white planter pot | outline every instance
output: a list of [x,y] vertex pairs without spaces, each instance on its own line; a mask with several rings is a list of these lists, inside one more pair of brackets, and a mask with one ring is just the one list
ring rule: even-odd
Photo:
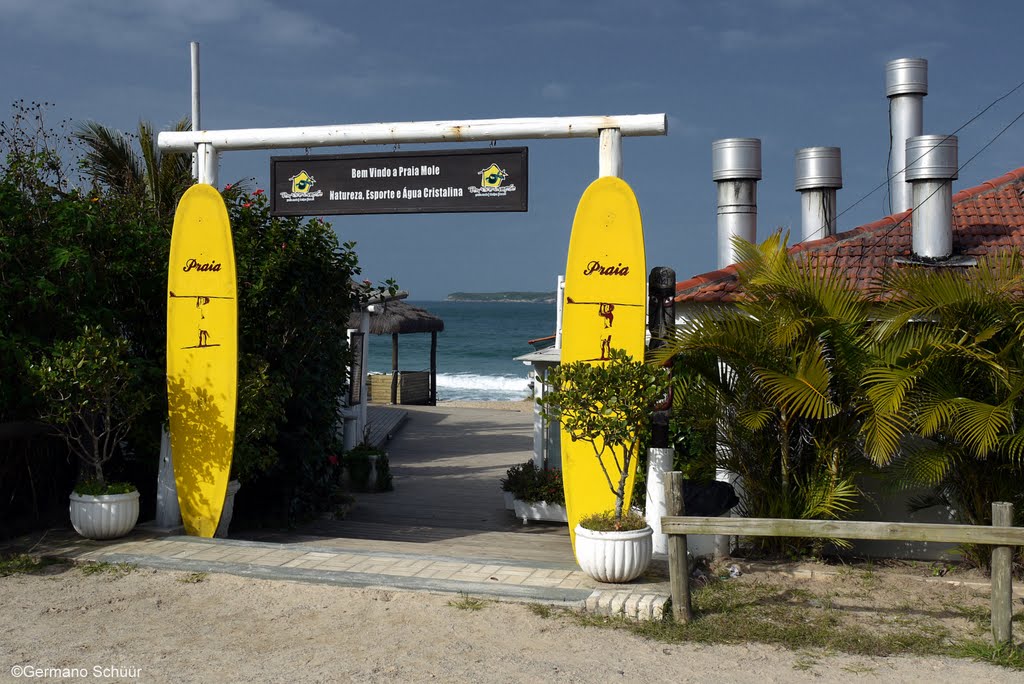
[[217,538],[227,538],[230,524],[233,514],[233,505],[235,496],[240,488],[240,482],[236,480],[230,480],[227,487],[225,501],[219,523],[214,535]]
[[514,510],[514,503],[515,499],[514,495],[510,492],[502,490],[503,497],[504,503],[506,510]]
[[116,538],[128,534],[136,525],[139,514],[139,491],[126,493],[94,496],[71,493],[69,509],[72,524],[76,532],[83,537],[99,540]]
[[566,507],[558,504],[547,502],[525,502],[521,500],[514,499],[513,503],[515,515],[522,519],[524,524],[529,520],[537,520],[561,522],[568,522]]
[[575,549],[577,561],[583,571],[592,578],[600,582],[611,583],[622,583],[631,581],[642,574],[650,564],[652,553],[652,527],[648,526],[640,530],[603,532],[588,530],[578,525],[575,529]]

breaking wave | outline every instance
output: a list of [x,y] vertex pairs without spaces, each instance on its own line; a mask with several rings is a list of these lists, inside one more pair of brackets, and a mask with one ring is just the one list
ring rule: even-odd
[[462,373],[458,374],[441,373],[437,377],[438,400],[470,401],[512,401],[527,398],[530,391],[528,378],[524,376],[497,376]]

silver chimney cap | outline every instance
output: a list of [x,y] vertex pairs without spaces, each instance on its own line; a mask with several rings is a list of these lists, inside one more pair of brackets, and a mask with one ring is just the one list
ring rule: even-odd
[[914,94],[927,95],[928,91],[927,60],[922,58],[903,58],[890,61],[886,65],[886,93],[887,97],[905,94]]
[[907,182],[919,180],[954,180],[958,178],[958,140],[956,136],[934,135],[922,135],[906,139],[907,166],[905,175]]
[[799,191],[812,189],[833,188],[843,188],[841,164],[841,150],[837,147],[808,147],[796,150],[795,161],[795,190]]
[[737,180],[758,180],[762,179],[761,154],[761,141],[757,138],[728,138],[712,141],[712,168],[714,181]]

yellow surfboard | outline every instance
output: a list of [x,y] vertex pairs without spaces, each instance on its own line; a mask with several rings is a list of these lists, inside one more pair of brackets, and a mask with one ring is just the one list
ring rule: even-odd
[[196,184],[183,195],[176,210],[169,257],[167,314],[167,379],[171,445],[177,495],[186,532],[193,536],[212,537],[219,523],[229,479],[234,440],[237,394],[237,310],[235,261],[228,214],[220,193],[210,185]]
[[[608,360],[611,348],[622,349],[634,358],[643,358],[645,346],[646,304],[646,264],[641,214],[634,194],[626,182],[616,177],[603,177],[593,182],[582,195],[573,222],[566,267],[562,329],[561,364],[579,361],[601,363]],[[589,443],[573,441],[563,429],[561,440],[561,454],[568,523],[575,552],[575,527],[584,516],[614,509],[615,499]],[[634,481],[636,458],[627,482],[625,507],[629,506]]]

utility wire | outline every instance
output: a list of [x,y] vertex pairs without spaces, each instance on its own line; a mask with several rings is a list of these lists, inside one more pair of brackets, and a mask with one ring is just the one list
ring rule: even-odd
[[[1024,118],[1024,110],[1023,110],[1005,126],[973,155],[963,163],[958,166],[956,173],[957,175],[986,149],[1022,118]],[[889,228],[881,235],[876,238],[875,243],[880,242],[885,239],[897,228],[913,215],[914,209],[912,208],[906,215]],[[927,196],[921,203],[926,202],[943,187],[940,185]],[[1024,81],[1013,89],[1015,90],[1024,85]],[[976,119],[980,114],[975,116],[972,120]],[[958,131],[968,124],[964,124]],[[862,249],[862,254],[866,250]],[[946,137],[946,139],[955,134]]]
[[[957,134],[982,116],[998,103],[1009,97],[1024,86],[1023,80],[1011,89],[997,98],[943,139],[927,150],[919,157],[912,161],[907,161],[905,166],[889,176],[889,160],[886,166],[886,179],[841,212],[836,215],[837,220],[883,187],[887,186],[890,180],[906,170],[909,166],[916,162],[933,149],[942,144],[951,137]],[[1006,129],[1005,129],[981,149],[983,150],[993,143]],[[890,145],[889,158],[891,161],[892,138],[891,127],[890,129]],[[1021,117],[1019,116],[1009,125],[1011,126]],[[889,200],[890,214],[892,210],[890,196]],[[977,154],[967,161],[973,161]],[[890,113],[891,111],[891,97],[890,100]]]

